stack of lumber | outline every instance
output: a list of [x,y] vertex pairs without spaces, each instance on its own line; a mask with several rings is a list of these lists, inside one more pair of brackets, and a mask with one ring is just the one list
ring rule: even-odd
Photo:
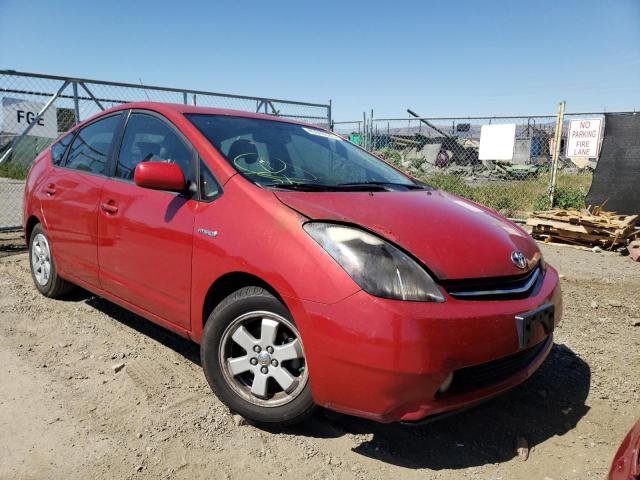
[[619,215],[614,212],[603,211],[601,206],[580,210],[572,209],[556,209],[534,212],[532,217],[527,220],[527,225],[532,226],[532,235],[536,238],[543,239],[546,243],[556,242],[587,246],[597,246],[601,248],[610,250],[619,246],[626,246],[630,240],[638,236],[638,232],[635,227],[639,215]]

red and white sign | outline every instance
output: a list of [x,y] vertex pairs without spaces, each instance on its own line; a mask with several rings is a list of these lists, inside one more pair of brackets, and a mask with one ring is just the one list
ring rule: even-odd
[[602,129],[602,119],[574,119],[570,121],[568,134],[566,144],[566,156],[570,158],[586,157],[587,158],[597,158],[599,154],[600,141]]

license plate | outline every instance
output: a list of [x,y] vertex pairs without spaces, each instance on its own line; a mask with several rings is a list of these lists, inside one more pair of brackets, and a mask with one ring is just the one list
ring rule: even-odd
[[553,332],[555,324],[554,317],[555,307],[551,304],[546,304],[534,310],[517,315],[515,318],[519,341],[520,349],[529,347],[537,329],[542,328],[547,335]]

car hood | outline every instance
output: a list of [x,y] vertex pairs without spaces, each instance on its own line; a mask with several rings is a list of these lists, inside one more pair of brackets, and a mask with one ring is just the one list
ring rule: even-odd
[[[539,250],[534,240],[522,229],[489,209],[470,201],[442,191],[417,190],[401,192],[274,192],[281,202],[311,219],[335,221],[357,225],[374,232],[398,245],[416,257],[440,280],[476,279],[520,275],[534,267],[540,256]],[[518,268],[510,258],[514,251],[521,251],[529,261],[525,269]]]

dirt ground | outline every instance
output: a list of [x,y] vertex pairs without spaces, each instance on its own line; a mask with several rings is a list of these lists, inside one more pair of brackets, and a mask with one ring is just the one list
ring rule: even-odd
[[[165,478],[408,479],[573,479],[604,478],[617,445],[640,414],[640,264],[615,254],[586,252],[563,247],[542,247],[547,261],[560,269],[565,299],[565,317],[556,331],[556,345],[548,360],[528,382],[499,398],[474,409],[424,426],[382,425],[337,414],[322,414],[305,424],[285,432],[270,432],[242,424],[210,392],[198,362],[198,347],[110,303],[82,291],[65,300],[48,300],[37,293],[31,282],[26,254],[7,250],[0,243],[0,479],[81,478]],[[525,438],[531,450],[526,461],[515,453],[517,437]],[[125,364],[116,374],[113,366]]]

